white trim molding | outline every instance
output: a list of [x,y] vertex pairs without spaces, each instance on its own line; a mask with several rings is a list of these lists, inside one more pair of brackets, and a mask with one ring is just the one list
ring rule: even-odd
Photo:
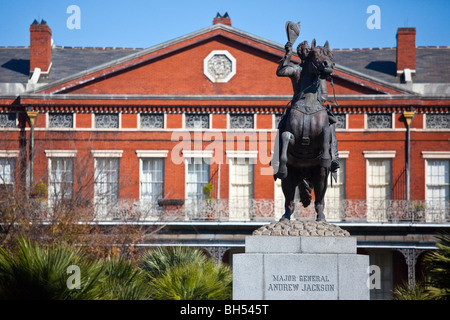
[[91,150],[91,154],[93,155],[93,157],[113,158],[121,158],[123,153],[123,150]]
[[426,159],[450,159],[450,151],[422,151],[422,157]]
[[251,158],[256,159],[258,154],[258,151],[256,150],[226,150],[226,154],[227,158]]
[[338,153],[339,154],[339,158],[348,158],[349,156],[350,151],[343,151],[339,150]]
[[255,164],[258,155],[258,151],[256,150],[226,150],[226,156],[228,160],[228,161],[232,163],[234,159],[237,159],[237,163],[241,163],[244,159],[250,159],[250,164]]
[[76,157],[77,151],[78,150],[45,150],[45,153],[47,158],[52,157]]
[[168,150],[136,150],[136,153],[139,158],[162,158],[167,157],[168,153]]
[[373,158],[395,158],[396,154],[396,151],[394,150],[370,150],[368,151],[363,151],[364,156],[366,159]]
[[213,156],[213,150],[182,150],[183,157],[188,158],[212,158]]
[[0,158],[15,158],[19,156],[20,152],[19,150],[0,150]]

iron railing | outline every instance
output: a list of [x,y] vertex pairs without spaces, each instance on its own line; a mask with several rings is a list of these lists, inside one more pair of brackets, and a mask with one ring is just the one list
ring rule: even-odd
[[[172,204],[161,206],[154,202],[144,202],[131,199],[121,199],[113,203],[95,207],[98,220],[170,221],[240,221],[244,222],[253,221],[276,221],[280,219],[284,211],[284,200],[262,199],[239,200],[223,199],[193,200],[178,201]],[[326,201],[325,208],[325,215],[328,222],[402,222],[425,223],[445,223],[450,222],[450,201],[435,202],[422,200],[383,200],[379,201],[353,200],[346,199],[339,201]],[[293,219],[315,219],[314,203],[304,209],[299,202],[295,204]]]

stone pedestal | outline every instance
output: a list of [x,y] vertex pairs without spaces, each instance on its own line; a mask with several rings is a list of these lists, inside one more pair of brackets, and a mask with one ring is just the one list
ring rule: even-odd
[[344,236],[271,236],[258,235],[246,237],[246,253],[233,255],[233,300],[340,300],[366,300],[370,298],[369,289],[367,285],[369,261],[369,256],[356,254],[356,238]]

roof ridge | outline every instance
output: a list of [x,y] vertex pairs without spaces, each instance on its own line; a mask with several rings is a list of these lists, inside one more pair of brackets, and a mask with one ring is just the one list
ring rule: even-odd
[[396,47],[375,47],[373,48],[334,48],[331,50],[336,51],[361,51],[366,50],[364,51],[375,50],[387,50],[396,49]]
[[29,46],[0,46],[0,49],[28,49],[31,47]]
[[435,49],[450,49],[450,46],[416,46],[416,50],[418,48]]
[[[334,48],[331,50],[336,51],[363,51],[382,50],[390,50],[398,48],[396,47],[374,47],[372,48]],[[423,48],[430,49],[450,49],[450,46],[416,46],[416,49],[425,49]]]
[[56,45],[52,48],[63,49],[77,49],[96,50],[121,50],[142,50],[146,48],[128,47],[108,47],[92,46],[94,47],[86,46],[64,46]]

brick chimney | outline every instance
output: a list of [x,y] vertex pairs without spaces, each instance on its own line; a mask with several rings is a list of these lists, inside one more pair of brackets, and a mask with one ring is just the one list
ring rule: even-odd
[[218,13],[217,14],[213,21],[213,25],[220,23],[231,26],[231,20],[227,12],[223,15],[223,16]]
[[[396,59],[397,69],[397,75],[399,76],[403,75],[407,78],[407,74],[415,74],[415,52],[416,48],[415,43],[416,28],[399,28],[397,32],[397,49],[396,53],[397,55]],[[405,69],[410,69],[406,71],[405,73]]]
[[39,24],[35,19],[30,28],[30,75],[34,72],[35,68],[40,68],[42,74],[47,74],[50,70],[52,62],[52,44],[51,37],[52,33],[50,28],[43,19]]

